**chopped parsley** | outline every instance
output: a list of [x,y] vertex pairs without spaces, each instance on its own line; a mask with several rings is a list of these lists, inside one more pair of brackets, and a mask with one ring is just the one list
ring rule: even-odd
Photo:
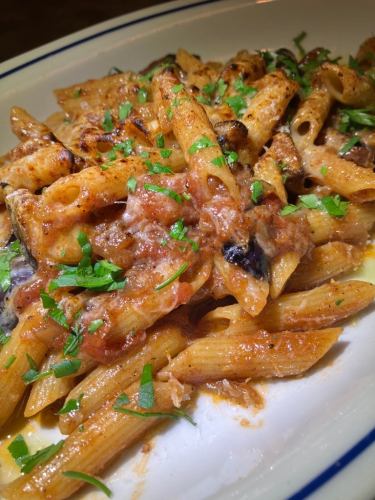
[[155,287],[155,290],[159,291],[169,285],[177,279],[188,269],[189,265],[188,263],[183,263],[177,271],[170,277],[166,280]]
[[69,478],[85,482],[95,487],[104,493],[108,497],[112,497],[112,491],[101,481],[95,477],[83,472],[70,470],[62,471],[62,475]]
[[299,34],[294,38],[293,37],[293,42],[297,49],[299,53],[299,55],[302,59],[306,54],[306,50],[303,48],[301,44],[304,39],[306,38],[307,34],[305,31],[303,31]]
[[6,334],[2,328],[0,326],[0,346],[2,346],[9,342],[11,336],[10,334]]
[[280,215],[285,216],[292,214],[299,210],[299,207],[293,204],[288,204],[281,209],[280,214]]
[[121,122],[125,120],[129,115],[131,112],[133,107],[131,103],[128,101],[125,102],[120,104],[118,110],[119,119]]
[[161,164],[157,162],[153,163],[149,160],[146,160],[145,163],[147,167],[149,172],[151,175],[158,174],[173,174],[173,170],[171,168]]
[[95,333],[96,331],[104,325],[104,323],[103,319],[98,319],[91,321],[88,327],[88,333],[91,334]]
[[237,152],[233,151],[224,151],[224,156],[225,154],[226,161],[230,167],[231,166],[234,165],[238,160],[238,156]]
[[110,110],[106,110],[104,116],[103,123],[102,121],[102,126],[105,132],[112,132],[114,128],[114,125],[112,119],[111,112]]
[[80,408],[81,402],[84,395],[82,392],[77,399],[71,399],[67,401],[64,405],[57,413],[60,415],[66,414],[78,411]]
[[11,284],[11,261],[17,256],[21,255],[20,243],[19,240],[14,240],[9,246],[9,247],[0,251],[0,287],[4,293],[10,288]]
[[148,183],[144,184],[144,189],[153,192],[159,193],[169,197],[178,203],[181,204],[183,200],[181,195],[172,190],[171,189],[156,185],[152,184],[146,184]]
[[226,162],[224,155],[222,155],[217,157],[212,160],[211,159],[211,163],[218,167],[222,167],[225,166]]
[[257,89],[253,87],[249,86],[246,85],[242,77],[239,78],[234,81],[234,87],[237,92],[243,96],[253,97],[257,92]]
[[221,98],[225,95],[226,89],[227,91],[228,86],[222,78],[220,78],[217,83],[217,94],[219,98],[219,102],[221,102]]
[[365,128],[363,127],[375,128],[375,115],[368,109],[353,109],[343,108],[339,110],[340,121],[338,127],[339,131],[344,133],[358,129]]
[[320,172],[322,176],[326,176],[328,172],[328,167],[325,165],[324,165],[320,168]]
[[195,426],[196,424],[188,414],[182,410],[176,408],[170,412],[142,412],[127,408],[123,408],[124,405],[129,403],[129,399],[126,394],[121,394],[116,400],[114,406],[113,404],[113,409],[118,412],[131,416],[143,418],[151,418],[160,417],[176,419],[180,418],[184,418],[190,423]]
[[144,365],[143,370],[141,375],[140,386],[138,397],[138,404],[141,408],[148,409],[152,408],[154,404],[154,389],[153,380],[152,365],[148,363],[148,364]]
[[23,436],[19,434],[15,438],[9,445],[7,448],[13,458],[18,466],[21,466],[26,457],[28,457],[30,452]]
[[105,291],[111,291],[124,288],[126,283],[126,279],[121,278],[122,273],[122,269],[114,264],[106,260],[100,260],[93,264],[92,261],[92,248],[85,233],[80,232],[77,239],[82,249],[83,256],[78,266],[59,265],[61,271],[58,277],[50,281],[49,289],[51,291],[63,287],[77,287],[86,288],[91,290],[100,292]]
[[53,298],[44,291],[40,291],[40,295],[42,302],[43,307],[48,310],[48,316],[52,318],[56,322],[64,328],[69,329],[68,322],[64,312]]
[[82,89],[80,88],[78,88],[74,90],[72,96],[74,98],[78,98],[80,97],[82,93]]
[[197,95],[196,98],[196,99],[200,104],[209,105],[211,104],[211,102],[209,98],[205,96],[201,95]]
[[215,93],[217,85],[216,83],[208,83],[203,86],[202,91],[205,94],[209,96],[211,96]]
[[142,87],[138,90],[137,97],[137,99],[139,103],[143,104],[147,102],[148,98],[148,92],[146,88]]
[[172,225],[170,230],[169,235],[172,239],[179,241],[184,241],[188,242],[191,246],[194,252],[198,252],[199,250],[199,244],[195,241],[187,237],[187,234],[188,230],[184,223],[183,219],[179,219]]
[[139,157],[140,156],[143,158],[149,158],[149,156],[150,156],[148,151],[142,151],[139,153]]
[[339,155],[342,156],[344,155],[352,149],[356,144],[360,143],[360,138],[357,136],[353,136],[341,147],[339,151]]
[[251,188],[252,195],[251,193],[251,199],[255,204],[259,201],[263,194],[263,185],[261,181],[257,180],[256,180],[252,183]]
[[337,299],[335,302],[336,306],[337,306],[341,305],[344,301],[344,299]]
[[156,137],[156,144],[158,148],[164,148],[165,144],[165,140],[163,134],[158,134]]
[[172,87],[172,92],[174,93],[178,93],[184,89],[184,85],[181,83],[179,84],[177,84]]
[[361,68],[357,59],[350,55],[349,54],[348,63],[349,68],[353,69],[358,75],[362,76],[364,73],[363,69]]
[[129,178],[127,182],[127,186],[129,190],[130,191],[134,193],[136,189],[137,185],[137,181],[135,177],[133,176]]
[[172,153],[172,150],[170,149],[160,149],[160,154],[163,159],[166,159],[170,157]]
[[16,357],[14,354],[10,356],[9,357],[4,365],[5,370],[6,369],[8,369],[12,366],[16,359]]
[[210,140],[207,136],[203,136],[197,140],[190,146],[188,150],[189,154],[194,154],[198,152],[199,150],[204,149],[210,147],[216,146],[216,144]]
[[23,473],[30,473],[36,466],[46,462],[56,454],[60,451],[64,443],[64,440],[62,440],[57,443],[49,446],[38,451],[34,454],[25,456],[22,460],[22,464],[21,471]]
[[168,107],[166,111],[166,114],[169,121],[171,121],[173,117],[173,112],[171,108],[172,107]]
[[230,96],[225,99],[225,103],[229,105],[237,117],[241,117],[244,113],[246,109],[247,105],[245,100],[243,96],[239,95],[233,95],[235,96]]
[[77,372],[79,369],[81,365],[81,360],[77,359],[64,359],[61,361],[53,365],[52,368],[53,373],[56,378],[62,378],[73,374]]
[[64,356],[77,356],[79,351],[80,346],[83,341],[83,328],[79,324],[75,324],[72,328],[64,344],[63,350]]
[[[113,148],[114,152],[118,151],[122,153],[124,157],[126,157],[132,154],[133,150],[134,143],[134,139],[128,139],[116,144]],[[115,157],[112,159],[116,159],[116,155]]]

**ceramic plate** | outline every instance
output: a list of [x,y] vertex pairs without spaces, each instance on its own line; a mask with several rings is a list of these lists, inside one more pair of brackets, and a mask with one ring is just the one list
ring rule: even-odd
[[[372,309],[346,325],[344,334],[335,349],[304,378],[270,383],[259,388],[266,401],[265,409],[257,412],[215,401],[204,395],[199,398],[193,414],[197,428],[184,421],[164,427],[121,456],[103,476],[117,499],[162,500],[166,499],[197,500],[205,498],[226,499],[302,499],[310,495],[317,499],[371,499],[375,491],[375,428],[375,342],[374,327],[375,313]],[[136,70],[165,54],[182,47],[209,59],[226,59],[240,49],[275,48],[291,45],[291,39],[302,30],[308,31],[307,47],[326,46],[336,55],[354,53],[362,39],[374,34],[375,7],[372,0],[345,2],[341,0],[209,1],[173,2],[114,19],[59,40],[2,64],[0,78],[1,152],[16,144],[8,125],[9,107],[17,103],[42,120],[58,108],[52,94],[52,89],[106,74],[111,66]],[[24,432],[35,447],[58,441],[59,435],[54,429],[39,429],[39,421],[33,421]],[[15,474],[3,445],[0,452],[0,483]],[[368,260],[362,278],[375,279],[374,261]],[[141,447],[146,440],[151,442],[151,453],[142,453]],[[85,490],[90,499],[103,497],[100,493]]]

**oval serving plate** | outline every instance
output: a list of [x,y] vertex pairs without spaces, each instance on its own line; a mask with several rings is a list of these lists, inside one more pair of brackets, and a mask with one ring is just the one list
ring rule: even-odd
[[[198,425],[194,427],[183,421],[163,427],[121,456],[102,477],[117,499],[163,500],[168,499],[195,500],[212,497],[218,499],[302,499],[308,497],[330,499],[370,499],[375,491],[375,478],[372,473],[375,458],[375,382],[375,339],[373,328],[375,313],[373,308],[346,326],[344,334],[336,348],[304,378],[270,383],[259,387],[266,401],[265,409],[257,412],[213,400],[206,395],[199,396],[193,416]],[[372,0],[359,0],[350,3],[337,0],[222,1],[207,0],[195,2],[173,2],[114,19],[51,43],[1,64],[0,72],[1,152],[16,144],[8,125],[9,108],[15,104],[24,107],[41,120],[57,109],[52,89],[106,74],[111,66],[137,70],[163,55],[183,47],[208,59],[225,59],[240,49],[276,48],[290,45],[292,38],[302,30],[308,31],[306,47],[325,46],[336,55],[354,53],[362,40],[373,33],[374,6]],[[35,419],[24,432],[36,447],[58,441],[59,431],[42,427]],[[0,447],[0,484],[15,474],[7,454],[5,439]],[[368,260],[360,278],[375,282],[374,259]],[[103,498],[102,494],[86,489],[78,498]],[[144,453],[141,446],[149,442],[151,451]]]

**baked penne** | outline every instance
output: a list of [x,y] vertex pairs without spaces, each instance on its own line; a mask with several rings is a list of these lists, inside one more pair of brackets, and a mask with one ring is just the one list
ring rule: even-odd
[[288,253],[281,254],[273,258],[271,262],[271,268],[270,295],[272,299],[277,298],[282,292],[288,280],[295,271],[300,261],[300,257],[298,253],[294,252],[286,252]]

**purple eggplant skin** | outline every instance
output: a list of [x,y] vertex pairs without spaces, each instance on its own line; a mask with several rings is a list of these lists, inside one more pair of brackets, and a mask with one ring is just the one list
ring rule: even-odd
[[10,275],[11,279],[11,286],[5,293],[0,287],[0,328],[8,335],[16,325],[18,321],[17,315],[13,309],[11,297],[18,286],[22,285],[32,277],[35,271],[34,267],[34,263],[30,256],[25,252],[11,260],[11,271]]
[[255,238],[251,238],[247,248],[238,245],[231,241],[224,243],[222,249],[222,253],[226,261],[232,264],[234,264],[240,267],[247,272],[251,273],[255,278],[268,280],[269,272],[268,260],[261,246],[256,242]]

